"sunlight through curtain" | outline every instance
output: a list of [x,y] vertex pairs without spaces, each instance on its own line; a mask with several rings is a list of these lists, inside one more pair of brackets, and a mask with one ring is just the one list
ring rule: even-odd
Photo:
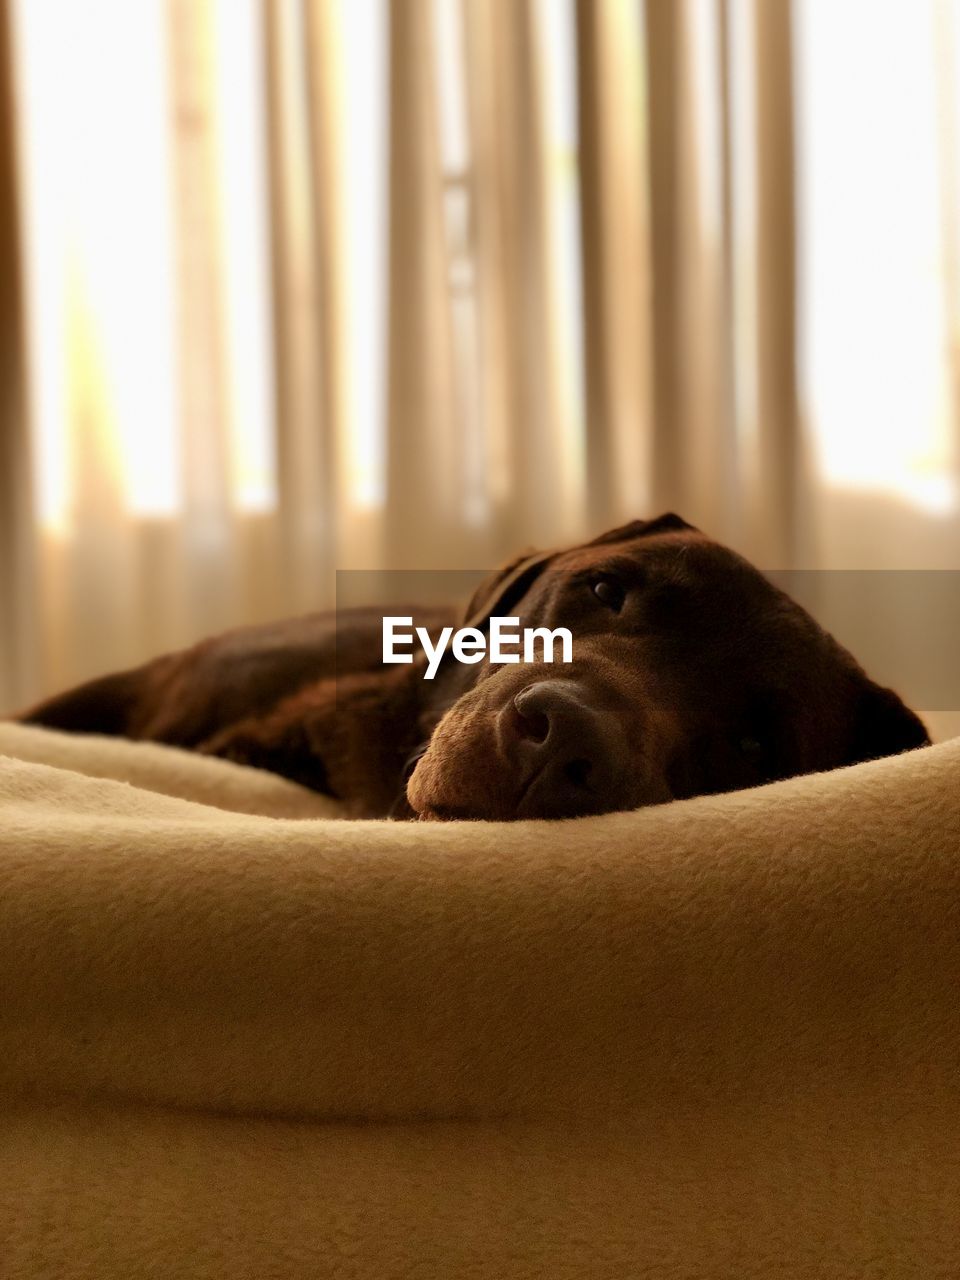
[[5,0],[0,216],[4,264],[0,546],[0,698],[5,707],[224,627],[330,604],[336,567],[488,567],[523,545],[550,545],[671,506],[764,566],[952,566],[960,554],[957,521],[960,264],[957,190],[960,23],[953,0],[804,0],[276,0]]

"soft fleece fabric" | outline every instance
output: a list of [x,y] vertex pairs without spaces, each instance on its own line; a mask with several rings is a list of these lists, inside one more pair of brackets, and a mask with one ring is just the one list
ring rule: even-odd
[[163,1277],[443,1278],[953,1277],[960,1273],[960,740],[845,771],[646,811],[554,824],[391,824],[250,816],[230,809],[320,803],[269,777],[169,750],[0,726],[0,782],[0,1274],[7,1280]]

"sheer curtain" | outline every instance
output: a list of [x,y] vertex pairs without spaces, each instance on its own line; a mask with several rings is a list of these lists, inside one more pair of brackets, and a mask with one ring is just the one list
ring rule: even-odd
[[[956,8],[939,0],[850,0],[841,23],[824,0],[253,0],[5,0],[0,218],[3,397],[0,424],[0,702],[6,706],[220,628],[332,603],[336,567],[488,567],[525,544],[549,545],[671,506],[766,567],[952,565],[958,560],[956,364]],[[887,93],[898,48],[907,96]]]

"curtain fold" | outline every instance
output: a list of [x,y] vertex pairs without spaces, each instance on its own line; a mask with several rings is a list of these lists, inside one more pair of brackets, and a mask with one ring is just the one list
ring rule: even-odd
[[[213,93],[215,64],[213,6],[209,0],[170,0],[168,22],[171,112],[178,129],[171,157],[176,252],[174,266],[179,304],[176,314],[176,380],[179,396],[180,473],[183,498],[176,534],[175,561],[185,615],[205,627],[238,605],[236,533],[230,499],[228,352],[226,348],[226,302],[221,251],[223,231],[222,193],[217,181],[219,137]],[[202,424],[203,429],[191,429],[189,424]]]
[[30,555],[32,517],[29,438],[24,426],[26,418],[26,371],[24,355],[24,305],[20,219],[17,191],[18,171],[14,116],[15,99],[9,5],[0,0],[0,280],[4,281],[0,294],[0,602],[0,705],[10,705],[20,699],[23,690],[36,685],[39,676],[32,659],[32,640],[36,626]]
[[481,314],[481,324],[488,330],[499,322],[506,331],[511,490],[509,520],[520,540],[537,536],[548,543],[570,535],[570,516],[578,524],[579,476],[569,477],[571,407],[558,345],[557,285],[554,240],[557,211],[551,180],[543,62],[542,7],[531,0],[500,0],[495,6],[495,91],[492,102],[498,161],[492,174],[477,173],[477,186],[489,184],[500,193],[500,215],[503,234],[504,310],[497,315]]
[[805,479],[805,464],[799,430],[797,367],[796,223],[793,66],[790,0],[766,0],[755,7],[755,48],[763,53],[756,58],[756,163],[757,167],[756,264],[757,398],[758,448],[753,508],[755,545],[765,547],[769,567],[789,567],[797,562],[799,522],[808,495],[800,491]]
[[330,371],[324,368],[320,301],[326,281],[322,273],[325,246],[317,241],[324,228],[318,219],[310,161],[322,157],[323,133],[311,111],[305,50],[311,49],[303,6],[298,0],[280,0],[263,5],[266,65],[267,145],[269,164],[273,350],[275,377],[275,433],[278,528],[277,571],[282,565],[284,606],[304,610],[329,589],[329,576],[334,566],[331,509],[333,453],[330,434],[319,416]]
[[655,322],[651,332],[652,360],[652,410],[655,426],[651,464],[652,488],[656,500],[671,508],[684,507],[684,478],[682,465],[684,455],[682,333],[683,261],[680,240],[682,209],[683,136],[681,43],[683,7],[670,0],[650,0],[645,6],[646,69],[648,136],[647,169],[650,198],[651,302]]
[[394,568],[414,568],[429,564],[443,547],[455,555],[461,540],[457,516],[459,493],[459,440],[455,425],[448,281],[448,249],[443,214],[443,173],[440,165],[434,43],[429,6],[420,0],[398,0],[390,6],[390,200],[386,538]]
[[[318,382],[316,422],[312,426],[321,439],[323,490],[320,500],[327,515],[322,538],[327,573],[344,562],[345,546],[352,532],[337,494],[348,492],[350,480],[347,462],[347,437],[349,430],[343,320],[348,303],[342,266],[344,249],[344,214],[342,196],[343,149],[337,126],[341,89],[338,72],[341,46],[335,8],[325,0],[305,0],[302,38],[308,135],[307,153],[310,202],[313,216],[313,272],[315,283],[315,339],[312,347]],[[307,598],[316,599],[316,583]]]
[[629,519],[632,513],[649,509],[656,489],[651,469],[654,455],[651,326],[654,291],[651,280],[650,214],[644,160],[647,149],[647,114],[642,97],[644,44],[640,6],[623,0],[604,6],[577,0],[576,10],[579,161],[584,324],[586,469],[587,503],[591,523]]

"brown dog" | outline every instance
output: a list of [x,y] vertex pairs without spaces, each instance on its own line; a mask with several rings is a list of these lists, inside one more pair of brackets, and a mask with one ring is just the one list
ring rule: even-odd
[[[233,632],[53,698],[20,717],[30,723],[172,743],[262,767],[341,799],[354,816],[498,819],[572,817],[727,791],[888,755],[928,743],[925,727],[894,693],[870,681],[853,657],[757,570],[674,515],[629,524],[571,550],[522,558],[488,580],[471,600],[465,621],[480,628],[492,615],[519,617],[523,626],[567,627],[575,638],[571,664],[461,665],[446,657],[435,680],[423,680],[425,660],[404,666],[382,665],[381,613],[364,610]],[[415,615],[432,633],[454,620],[448,610]]]

